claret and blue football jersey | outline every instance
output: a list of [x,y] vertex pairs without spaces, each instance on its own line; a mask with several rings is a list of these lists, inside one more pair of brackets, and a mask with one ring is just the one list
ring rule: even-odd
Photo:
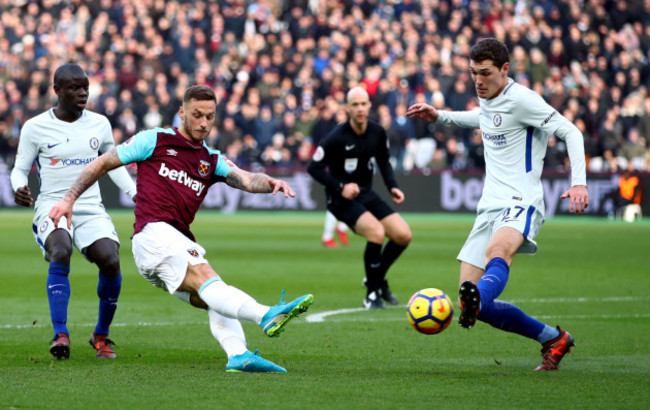
[[156,128],[140,132],[116,148],[118,156],[122,164],[138,163],[137,178],[136,184],[138,192],[136,200],[134,233],[138,233],[148,222],[165,222],[173,226],[189,238],[195,240],[189,228],[210,186],[217,182],[223,182],[235,165],[218,151],[212,150],[203,143],[194,143],[183,137],[176,129],[162,128]]

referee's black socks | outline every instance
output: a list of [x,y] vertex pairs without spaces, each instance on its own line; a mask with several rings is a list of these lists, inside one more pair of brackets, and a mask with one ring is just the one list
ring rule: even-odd
[[371,242],[367,242],[364,254],[364,262],[366,273],[368,294],[379,289],[380,286],[383,281],[382,260],[382,244],[379,244]]

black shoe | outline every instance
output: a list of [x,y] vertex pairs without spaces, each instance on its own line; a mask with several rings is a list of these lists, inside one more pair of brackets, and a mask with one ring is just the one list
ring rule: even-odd
[[379,293],[382,299],[386,302],[391,305],[397,305],[400,303],[399,302],[397,298],[390,290],[388,286],[388,282],[386,281],[385,280],[379,290]]
[[[397,297],[389,290],[388,283],[385,279],[378,291],[380,297],[386,302],[391,305],[398,305],[399,303]],[[364,277],[362,284],[365,287],[367,287],[367,279]]]
[[480,294],[476,285],[470,281],[464,281],[459,288],[459,295],[461,311],[459,318],[459,322],[460,326],[469,329],[473,327],[479,314],[480,304]]
[[385,308],[385,306],[381,299],[377,294],[377,291],[372,291],[364,298],[363,302],[363,306],[367,309],[381,309]]

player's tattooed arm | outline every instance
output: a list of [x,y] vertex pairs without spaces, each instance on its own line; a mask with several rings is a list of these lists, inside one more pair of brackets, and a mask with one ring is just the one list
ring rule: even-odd
[[104,174],[109,171],[122,165],[114,147],[112,150],[100,156],[94,161],[87,165],[79,176],[66,193],[63,198],[50,209],[49,216],[57,228],[62,217],[66,217],[68,229],[72,228],[71,227],[73,205],[76,199]]
[[230,171],[227,176],[225,182],[231,187],[253,193],[269,193],[273,191],[269,182],[269,177],[263,174],[257,173],[251,173],[238,168]]
[[115,148],[100,156],[94,161],[87,165],[82,172],[69,189],[62,199],[67,202],[73,202],[80,196],[102,176],[109,171],[123,165],[118,157],[116,149]]
[[229,186],[252,193],[271,193],[275,194],[280,191],[284,192],[286,198],[289,196],[294,197],[295,195],[288,183],[282,180],[275,179],[263,173],[251,173],[237,168],[230,171],[227,176],[225,181]]

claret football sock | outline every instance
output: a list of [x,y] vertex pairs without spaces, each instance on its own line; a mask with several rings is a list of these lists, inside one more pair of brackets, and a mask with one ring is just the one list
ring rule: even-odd
[[49,268],[49,272],[47,280],[47,291],[52,323],[53,324],[55,339],[57,334],[62,333],[69,335],[67,327],[67,311],[70,294],[70,285],[68,276],[70,271],[70,265],[59,262],[51,262]]
[[509,277],[509,267],[505,260],[499,257],[497,257],[488,262],[484,275],[478,281],[477,285],[481,298],[481,309],[488,305],[502,293],[505,287]]
[[99,274],[97,289],[97,294],[100,300],[99,307],[98,322],[95,329],[95,334],[102,335],[109,335],[109,327],[112,322],[117,306],[119,296],[121,289],[122,277],[121,272],[116,278],[109,278],[100,271]]

